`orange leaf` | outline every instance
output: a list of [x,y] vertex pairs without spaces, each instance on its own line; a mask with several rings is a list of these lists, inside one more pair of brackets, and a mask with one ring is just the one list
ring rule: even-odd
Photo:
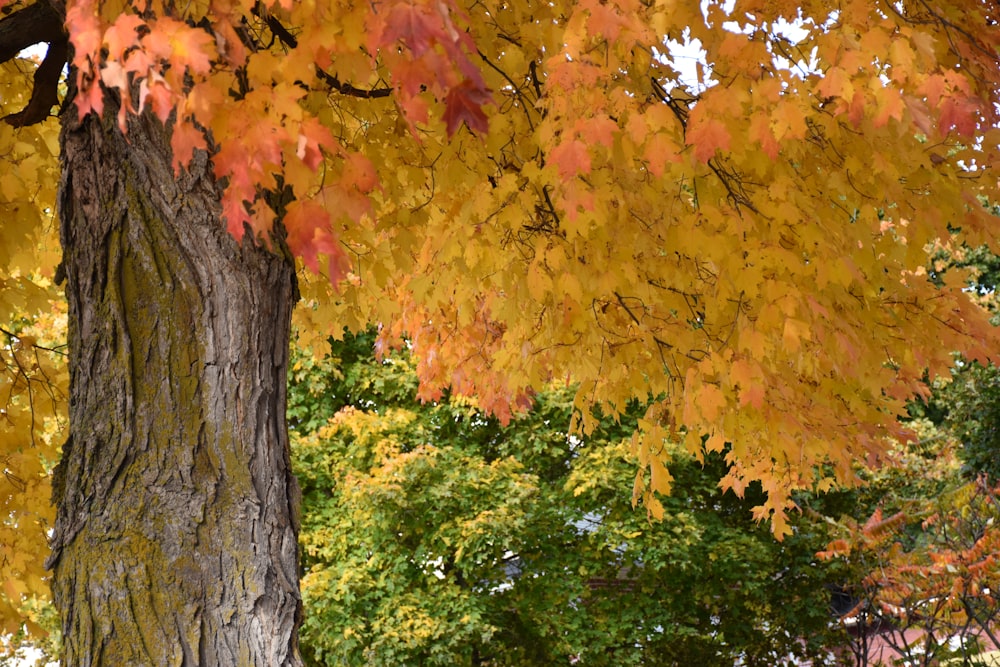
[[581,173],[585,174],[590,173],[592,167],[591,158],[586,144],[576,138],[562,143],[550,151],[549,158],[551,162],[557,166],[561,178],[567,180]]
[[724,410],[726,406],[726,400],[722,391],[715,384],[704,384],[698,393],[697,398],[698,407],[705,422],[714,422]]
[[724,123],[716,119],[700,117],[700,122],[692,122],[688,127],[685,139],[687,145],[694,147],[694,154],[696,159],[701,162],[706,162],[714,156],[717,150],[729,150],[731,141],[731,134]]
[[190,121],[185,120],[176,122],[171,138],[171,147],[174,155],[173,164],[175,172],[179,174],[181,168],[187,166],[190,162],[196,149],[207,150],[207,145],[204,132],[193,125]]
[[739,394],[739,402],[741,408],[749,405],[757,409],[762,409],[764,405],[765,390],[762,384],[756,383],[740,387]]
[[150,26],[150,32],[142,41],[143,46],[155,56],[170,63],[175,67],[188,67],[191,71],[201,74],[207,74],[211,69],[211,61],[210,54],[214,54],[214,38],[207,32],[199,28],[194,28],[182,22],[163,16]]
[[130,14],[121,14],[109,28],[105,31],[103,41],[108,50],[108,59],[112,61],[122,59],[126,51],[139,43],[137,29],[145,25],[144,21],[136,15]]

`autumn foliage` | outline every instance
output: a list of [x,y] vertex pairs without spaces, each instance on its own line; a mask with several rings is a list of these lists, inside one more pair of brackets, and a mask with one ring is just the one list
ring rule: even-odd
[[996,588],[1000,567],[997,555],[1000,537],[996,522],[1000,515],[1000,488],[990,485],[984,476],[949,491],[938,500],[913,500],[906,509],[889,514],[878,508],[865,522],[842,521],[843,537],[833,541],[817,555],[826,560],[841,559],[854,564],[861,577],[846,589],[855,603],[840,619],[855,626],[854,652],[875,662],[877,650],[872,646],[879,636],[887,646],[882,652],[921,665],[937,664],[944,658],[974,654],[999,647],[1000,596]]
[[[633,496],[658,517],[672,481],[662,456],[666,439],[680,439],[694,455],[725,451],[730,470],[722,484],[738,493],[758,481],[767,495],[755,513],[785,535],[791,491],[854,481],[853,461],[879,457],[886,438],[906,436],[896,421],[908,397],[925,392],[924,378],[949,372],[952,350],[984,360],[999,342],[956,271],[939,287],[927,276],[928,249],[994,241],[998,222],[983,203],[997,201],[997,53],[1000,37],[992,4],[972,0],[945,3],[827,2],[738,1],[732,5],[630,0],[462,2],[455,0],[120,2],[69,0],[64,10],[71,77],[60,84],[51,65],[67,52],[61,32],[18,30],[51,10],[49,4],[0,1],[0,101],[9,123],[0,125],[2,254],[9,240],[30,249],[54,212],[55,129],[31,101],[60,90],[66,114],[101,114],[127,131],[135,113],[152,113],[171,128],[175,170],[207,158],[225,191],[221,206],[228,230],[243,241],[293,253],[310,271],[301,275],[300,344],[378,322],[381,354],[406,343],[417,358],[422,399],[436,399],[448,386],[506,421],[530,403],[533,390],[555,379],[577,382],[578,426],[593,428],[595,407],[613,416],[637,399],[650,405],[631,444],[639,463]],[[14,54],[36,40],[52,44],[40,68]],[[32,450],[24,435],[0,453]],[[1,278],[17,276],[15,264],[3,256]]]

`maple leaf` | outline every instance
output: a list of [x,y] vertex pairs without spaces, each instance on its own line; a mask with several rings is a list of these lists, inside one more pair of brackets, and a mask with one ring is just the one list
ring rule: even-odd
[[369,42],[376,48],[401,40],[413,53],[418,58],[422,56],[436,43],[451,39],[441,15],[427,2],[407,1],[393,3],[378,31],[373,31]]
[[81,120],[91,112],[100,115],[103,113],[104,105],[104,94],[100,85],[96,79],[89,77],[83,77],[81,74],[81,78],[77,85],[79,90],[76,100],[78,115]]
[[464,123],[470,131],[485,134],[488,130],[488,120],[483,110],[483,106],[491,101],[491,97],[488,91],[478,86],[469,79],[465,79],[462,83],[449,89],[445,100],[446,106],[444,117],[448,137],[452,136]]
[[585,174],[590,173],[592,166],[591,157],[586,145],[578,139],[573,139],[563,142],[551,150],[549,156],[551,162],[557,166],[561,178],[567,180],[581,173]]
[[[246,48],[236,32],[229,17],[222,16],[213,26],[216,34],[216,50],[231,66],[241,66],[247,61],[247,53]],[[322,67],[326,64],[317,63]]]
[[102,40],[101,24],[93,0],[82,2],[76,2],[67,6],[66,15],[66,24],[71,27],[70,38],[74,46],[74,64],[83,72],[88,63],[97,64]]
[[780,151],[780,144],[775,136],[768,118],[762,114],[760,114],[751,119],[750,130],[749,128],[748,138],[757,142],[766,155],[772,160],[776,159]]
[[142,40],[143,47],[156,58],[171,62],[174,67],[187,68],[196,73],[205,74],[211,70],[211,56],[214,52],[214,41],[211,35],[204,30],[192,27],[183,22],[167,17],[160,17],[150,31]]
[[713,384],[704,384],[697,394],[696,401],[702,416],[707,422],[714,422],[725,408],[727,402],[725,396],[719,387]]
[[646,141],[643,156],[650,172],[657,177],[661,177],[665,173],[667,164],[672,163],[679,163],[681,159],[679,148],[673,138],[662,132],[650,135]]
[[105,86],[112,88],[118,88],[121,92],[121,101],[119,105],[117,116],[118,127],[124,134],[127,130],[126,122],[128,113],[133,112],[130,90],[127,74],[122,66],[116,62],[108,62],[101,70],[101,79]]
[[849,74],[841,67],[835,66],[827,69],[816,83],[815,90],[821,100],[825,98],[838,98],[846,100],[851,99],[854,93],[854,87]]
[[361,153],[352,152],[344,156],[341,177],[341,186],[347,189],[352,189],[364,194],[370,193],[378,186],[378,176],[376,168],[370,159]]
[[222,199],[222,217],[226,224],[226,228],[229,234],[239,241],[243,241],[246,231],[246,226],[250,225],[251,221],[249,213],[246,206],[246,200],[235,189],[231,188],[227,190]]
[[332,230],[330,214],[326,207],[312,200],[292,202],[288,207],[283,222],[288,233],[287,238],[288,246],[297,256],[301,257],[306,266],[319,275],[319,255],[324,254],[328,259],[328,277],[333,284],[339,283],[349,267],[349,261]]
[[101,70],[101,79],[105,86],[125,89],[128,87],[127,74],[125,70],[119,62],[108,62]]
[[[415,101],[418,92],[428,88],[437,92],[445,99],[446,131],[450,137],[464,123],[473,131],[486,132],[487,122],[482,106],[491,100],[480,71],[470,59],[470,54],[475,53],[475,45],[467,33],[458,29],[453,20],[457,11],[450,3],[443,1],[396,0],[387,10],[373,14],[370,19],[368,47],[373,53],[384,49],[383,58],[390,61],[395,85],[403,92],[401,104],[411,112],[408,116],[412,122],[422,122],[426,117],[424,105]],[[395,43],[403,43],[413,55],[410,59],[393,52]]]
[[591,35],[598,36],[613,41],[619,38],[623,27],[627,25],[625,18],[616,11],[613,4],[599,2],[595,0],[587,0],[579,4],[589,12],[588,31]]
[[954,130],[961,136],[970,137],[975,135],[979,127],[981,105],[979,101],[969,96],[947,96],[941,100],[940,105],[939,126],[943,132]]
[[208,150],[204,132],[187,119],[175,123],[171,137],[171,148],[173,152],[173,165],[175,172],[179,174],[182,167],[190,163],[195,150]]
[[104,32],[103,41],[108,50],[108,61],[115,61],[124,59],[126,51],[139,44],[138,28],[145,26],[145,22],[138,16],[133,14],[121,14],[108,29]]
[[685,135],[686,145],[693,146],[695,159],[703,163],[707,162],[720,150],[724,151],[729,150],[731,141],[731,133],[725,124],[720,120],[698,116],[699,121],[690,124]]
[[669,495],[674,478],[663,464],[656,456],[650,459],[651,471],[651,486],[652,490],[665,495]]
[[591,144],[598,144],[608,148],[612,147],[615,135],[619,130],[619,124],[606,115],[599,115],[594,117],[580,120],[575,123],[573,127],[575,133],[587,142]]
[[166,123],[173,110],[175,102],[175,95],[158,74],[148,78],[144,78],[140,84],[139,91],[139,107],[141,111],[149,102],[155,115],[159,118],[161,122]]
[[336,144],[328,128],[322,126],[316,118],[307,118],[300,127],[297,141],[296,154],[310,169],[316,170],[323,161],[322,148],[330,149]]
[[741,386],[739,393],[739,403],[741,407],[751,406],[759,410],[764,408],[765,390],[761,384],[754,383],[746,386]]

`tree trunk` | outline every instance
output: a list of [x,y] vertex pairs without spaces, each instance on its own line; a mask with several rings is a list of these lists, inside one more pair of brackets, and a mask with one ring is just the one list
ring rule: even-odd
[[203,155],[179,178],[172,173],[168,134],[150,114],[130,119],[127,137],[118,132],[112,113],[79,121],[72,105],[63,117],[60,216],[69,312],[70,376],[70,435],[53,485],[59,513],[53,537],[53,593],[62,617],[65,666],[300,666],[297,642],[301,605],[298,586],[297,535],[298,490],[290,468],[285,416],[287,359],[291,310],[296,296],[294,266],[287,256],[230,237],[220,219],[219,188]]

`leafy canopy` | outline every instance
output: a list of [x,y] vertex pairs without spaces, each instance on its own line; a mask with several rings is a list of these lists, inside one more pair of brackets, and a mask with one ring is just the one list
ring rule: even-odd
[[[31,597],[48,595],[48,585],[43,564],[48,553],[47,535],[54,519],[48,472],[57,459],[65,420],[68,378],[65,365],[65,309],[51,280],[60,257],[51,212],[57,179],[58,129],[50,124],[14,129],[10,124],[0,124],[0,328],[0,517],[0,635],[10,635],[23,627],[26,613],[21,604]],[[0,116],[18,111],[28,100],[34,63],[20,58],[0,64]],[[29,620],[28,628],[36,631],[38,626]]]
[[368,333],[334,342],[330,354],[317,359],[301,354],[294,362],[288,397],[293,422],[292,457],[303,490],[302,525],[304,612],[302,646],[308,665],[543,665],[572,663],[615,666],[723,664],[784,664],[790,655],[819,657],[844,640],[830,633],[829,595],[823,584],[837,579],[838,562],[817,563],[814,555],[830,538],[822,522],[798,516],[796,534],[780,544],[749,518],[750,497],[740,500],[716,486],[726,467],[716,454],[703,467],[677,444],[670,451],[675,493],[664,501],[665,519],[652,523],[631,508],[626,487],[635,470],[627,447],[638,405],[618,424],[605,417],[587,438],[566,436],[574,389],[561,384],[542,389],[526,416],[505,426],[453,393],[434,403],[418,403],[415,363],[404,353],[376,363],[370,352],[374,334]]
[[[853,480],[852,460],[878,456],[909,396],[924,391],[924,374],[947,373],[952,349],[982,360],[998,342],[955,271],[938,286],[924,272],[929,246],[993,242],[997,219],[980,202],[1000,200],[992,170],[997,150],[997,20],[988,2],[964,0],[944,4],[848,1],[832,12],[826,2],[737,1],[727,13],[722,4],[658,1],[380,0],[376,2],[204,0],[189,3],[70,0],[65,4],[68,45],[49,4],[0,0],[0,102],[8,123],[0,125],[1,280],[8,284],[53,261],[16,259],[46,230],[55,204],[57,133],[44,119],[58,98],[62,60],[72,53],[66,102],[77,116],[103,112],[127,131],[130,115],[146,109],[171,126],[175,168],[183,170],[197,151],[206,151],[225,190],[220,209],[228,228],[245,243],[286,244],[312,273],[303,277],[302,341],[380,322],[380,351],[408,342],[417,358],[421,398],[436,399],[448,385],[505,421],[529,404],[533,390],[554,379],[579,383],[575,401],[584,431],[594,428],[593,405],[614,416],[636,399],[649,404],[631,448],[641,464],[633,492],[657,516],[663,508],[653,493],[670,491],[664,441],[679,434],[693,455],[724,451],[730,469],[722,484],[738,492],[757,479],[767,494],[755,511],[783,535],[791,490]],[[674,42],[701,50],[694,82],[668,51]],[[51,44],[39,67],[15,54],[35,40]],[[10,459],[29,444],[23,432],[0,452]],[[792,42],[781,27],[789,20],[802,32]],[[16,315],[4,302],[0,322]]]

